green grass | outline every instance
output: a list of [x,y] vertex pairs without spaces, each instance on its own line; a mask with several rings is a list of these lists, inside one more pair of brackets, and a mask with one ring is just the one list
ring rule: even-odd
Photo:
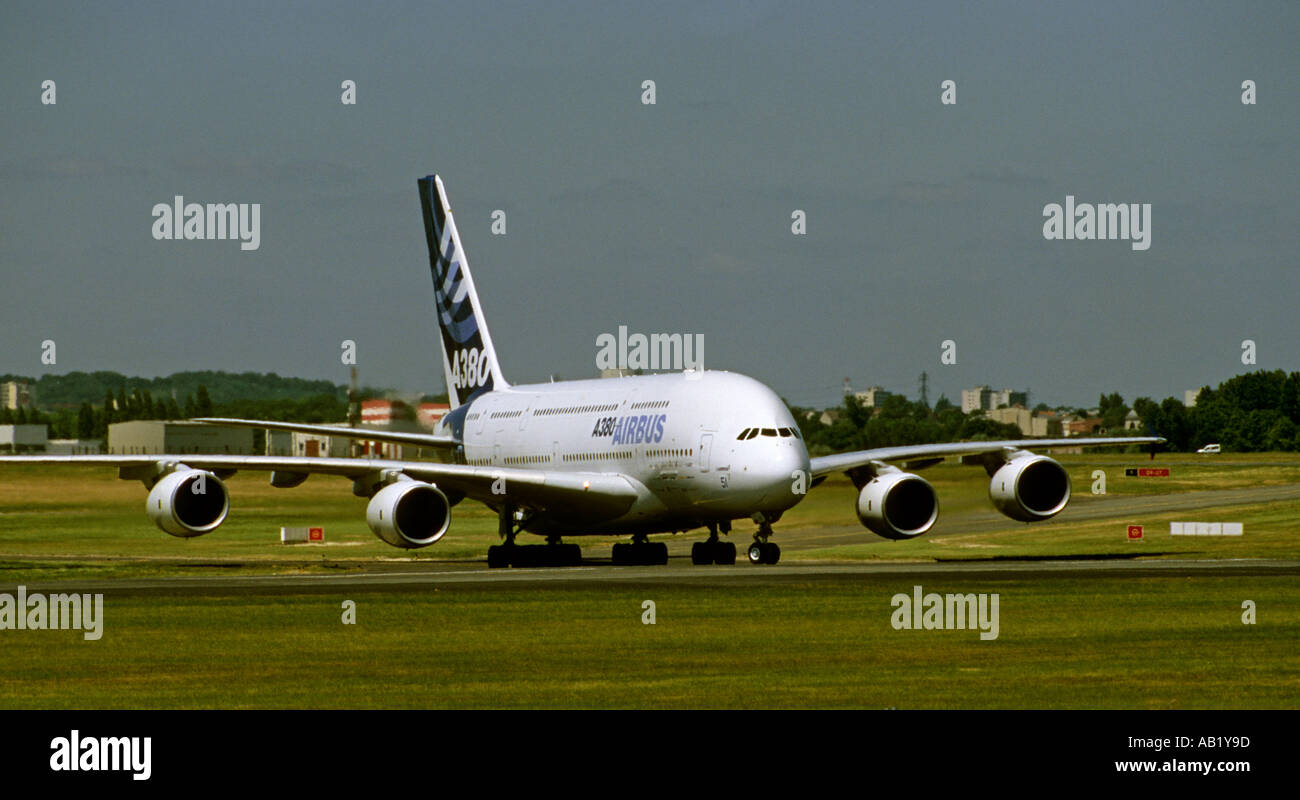
[[[447,707],[546,708],[1296,708],[1300,701],[1300,584],[1293,577],[1185,578],[1155,578],[863,579],[732,586],[610,586],[516,590],[455,587],[408,592],[164,597],[106,596],[103,639],[89,643],[73,632],[1,632],[0,706],[11,708],[443,708]],[[1000,638],[982,642],[974,630],[896,631],[890,626],[890,598],[918,583],[931,592],[997,592],[1000,597]],[[1240,606],[1246,598],[1257,602],[1258,624],[1243,625]],[[342,600],[357,601],[357,625],[340,623]],[[657,625],[641,624],[643,600],[656,602]]]

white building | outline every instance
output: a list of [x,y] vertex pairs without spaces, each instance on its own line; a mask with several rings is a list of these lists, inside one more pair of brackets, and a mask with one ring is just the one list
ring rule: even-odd
[[12,453],[29,452],[44,452],[48,442],[48,426],[44,424],[6,424],[0,426],[0,451]]
[[962,390],[962,402],[961,406],[963,414],[968,414],[973,411],[978,410],[986,410],[990,408],[990,403],[992,392],[988,386],[978,386],[976,387]]
[[853,393],[863,406],[870,407],[877,407],[882,406],[886,398],[893,394],[878,386],[873,386],[864,390]]
[[36,399],[35,387],[28,383],[24,382],[8,381],[0,385],[0,406],[13,410],[20,408],[29,408],[35,405]]

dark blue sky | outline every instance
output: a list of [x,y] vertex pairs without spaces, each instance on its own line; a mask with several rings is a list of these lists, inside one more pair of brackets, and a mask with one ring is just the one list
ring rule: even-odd
[[[797,404],[835,404],[843,377],[915,395],[920,372],[929,372],[932,398],[979,383],[1033,390],[1034,402],[1093,404],[1101,391],[1162,398],[1242,372],[1241,340],[1256,341],[1259,368],[1300,369],[1300,198],[1297,149],[1300,7],[1293,3],[1030,4],[677,4],[357,4],[96,5],[8,4],[0,27],[3,152],[0,156],[0,373],[109,369],[146,376],[200,368],[265,371],[346,382],[338,343],[355,339],[362,382],[430,392],[443,385],[415,178],[434,170],[443,174],[507,377],[516,382],[593,375],[599,333],[629,330],[704,334],[706,367],[750,373]],[[234,241],[154,241],[150,209],[179,193],[192,202],[261,202],[261,248],[245,253]],[[1044,204],[1077,201],[1152,204],[1152,247],[1139,252],[1122,241],[1045,241]],[[40,365],[40,342],[56,341],[58,365]],[[792,210],[807,211],[808,235],[790,234]],[[357,105],[339,103],[342,80],[358,82]],[[507,236],[490,234],[492,210],[507,211]],[[957,342],[957,365],[939,364],[942,340]],[[57,81],[57,105],[40,104],[41,81]],[[942,80],[957,81],[957,105],[940,104]],[[641,105],[641,81],[656,81],[657,105]],[[1258,104],[1240,103],[1244,79],[1257,81]]]

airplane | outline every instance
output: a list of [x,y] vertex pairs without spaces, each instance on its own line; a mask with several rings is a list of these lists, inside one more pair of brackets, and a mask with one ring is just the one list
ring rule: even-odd
[[[735,542],[721,540],[736,521],[752,520],[757,526],[746,554],[751,564],[777,564],[781,555],[772,526],[830,474],[845,472],[858,490],[855,512],[865,528],[886,539],[909,540],[930,531],[939,515],[938,497],[930,483],[913,471],[955,456],[984,467],[990,479],[989,496],[995,508],[1011,519],[1038,523],[1059,514],[1070,500],[1070,478],[1058,461],[1027,449],[1163,443],[1157,436],[968,442],[888,447],[810,458],[795,419],[777,393],[756,379],[727,371],[701,370],[512,386],[503,375],[441,177],[431,175],[417,180],[430,261],[450,410],[428,434],[258,420],[202,418],[205,423],[313,433],[442,449],[450,455],[449,463],[392,459],[189,454],[0,456],[0,463],[86,463],[116,466],[120,479],[141,480],[148,492],[147,515],[162,531],[181,538],[208,534],[225,521],[231,502],[223,480],[239,470],[269,471],[273,487],[293,488],[315,473],[350,478],[354,494],[367,499],[366,522],[379,539],[399,549],[422,548],[439,542],[450,528],[452,507],[468,497],[496,511],[501,544],[487,548],[490,568],[581,564],[581,548],[563,540],[588,535],[631,536],[613,547],[612,560],[617,564],[667,564],[667,545],[648,536],[707,529],[708,537],[692,546],[693,564],[735,564]],[[547,544],[516,544],[520,532],[544,537]]]

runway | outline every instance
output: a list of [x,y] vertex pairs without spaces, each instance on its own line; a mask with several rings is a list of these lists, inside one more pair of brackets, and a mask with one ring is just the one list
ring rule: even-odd
[[[609,562],[607,545],[585,547],[582,567],[491,570],[483,561],[454,561],[435,558],[275,562],[276,569],[304,569],[304,574],[250,575],[246,574],[190,575],[140,578],[107,578],[23,582],[29,591],[110,593],[114,595],[151,594],[273,594],[383,591],[420,592],[443,588],[496,588],[585,587],[628,585],[734,585],[883,580],[902,576],[1018,580],[1029,577],[1112,576],[1143,577],[1206,576],[1300,576],[1300,559],[1213,559],[1163,558],[1154,553],[1046,559],[1022,558],[993,558],[950,561],[919,560],[801,562],[788,559],[776,566],[752,566],[742,555],[749,535],[738,529],[731,537],[742,553],[736,566],[694,566],[689,559],[690,547],[700,536],[678,536],[668,542],[670,558],[666,566],[616,567]],[[1193,518],[1211,509],[1219,519],[1231,514],[1231,507],[1300,499],[1300,484],[1155,495],[1112,497],[1078,496],[1057,519],[1037,526],[1047,536],[1055,524],[1127,517],[1139,523],[1145,515],[1184,510]],[[786,554],[873,540],[873,535],[857,524],[804,529],[778,526],[775,539]],[[935,541],[1005,525],[1006,520],[991,509],[967,512],[959,518],[941,519],[925,538]],[[266,562],[237,559],[198,562],[191,559],[166,558],[157,563],[199,569],[238,569],[261,566]],[[95,560],[140,562],[153,559],[99,555]],[[86,560],[84,555],[40,556],[41,560]],[[14,592],[18,583],[0,580],[0,592]],[[337,572],[320,573],[322,565]]]
[[[943,577],[966,580],[1021,580],[1035,577],[1047,580],[1071,577],[1219,577],[1300,576],[1300,559],[1190,559],[1116,558],[926,562],[817,563],[753,566],[746,563],[733,566],[693,566],[688,559],[673,558],[667,566],[619,567],[596,563],[578,567],[488,570],[483,564],[469,563],[450,568],[445,564],[428,564],[429,569],[410,569],[398,571],[359,571],[347,574],[203,576],[86,580],[24,584],[29,592],[73,592],[123,595],[336,593],[374,591],[423,592],[446,588],[476,588],[524,589],[550,587],[645,586],[676,586],[769,585],[826,581],[843,582]],[[0,583],[0,591],[14,592],[16,585]]]

